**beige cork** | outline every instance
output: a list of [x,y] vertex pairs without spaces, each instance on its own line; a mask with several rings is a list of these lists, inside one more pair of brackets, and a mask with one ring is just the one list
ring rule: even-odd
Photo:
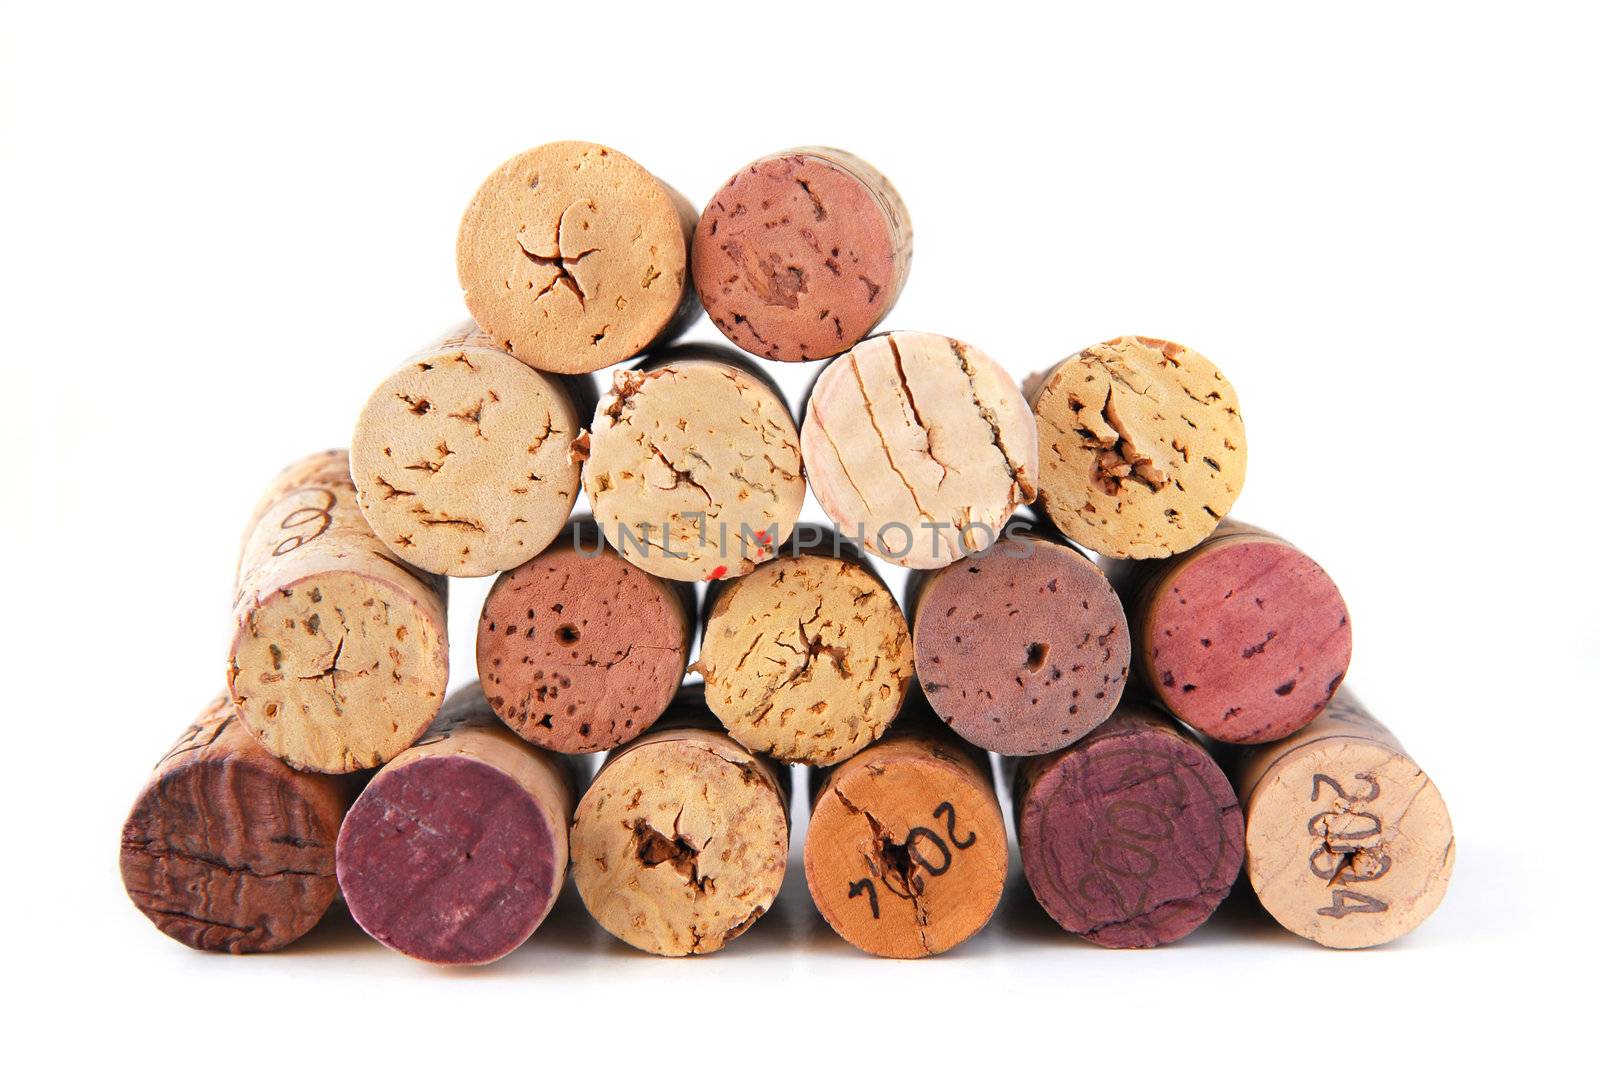
[[784,762],[827,765],[842,761],[878,739],[900,711],[914,674],[913,647],[905,617],[889,590],[864,563],[811,553],[782,557],[711,591],[698,669],[704,675],[707,704],[734,737],[746,747]]
[[533,368],[560,373],[590,372],[629,358],[682,332],[699,308],[688,279],[687,253],[697,214],[682,196],[619,151],[585,141],[549,142],[512,158],[485,180],[462,217],[457,246],[458,276],[470,314],[496,341]]
[[918,332],[894,332],[862,341],[826,367],[816,381],[805,409],[801,441],[809,483],[821,506],[846,534],[886,561],[914,568],[936,568],[991,545],[1017,506],[1032,502],[1039,459],[1034,420],[1014,382],[998,364],[974,347],[943,336]]
[[613,753],[579,802],[571,836],[574,881],[588,910],[604,929],[636,948],[661,956],[714,953],[747,930],[771,907],[783,879],[788,855],[787,800],[776,770],[724,734],[700,728],[660,727]]
[[516,567],[544,549],[566,522],[578,493],[580,466],[569,454],[594,399],[584,399],[580,383],[532,370],[495,345],[489,336],[469,323],[420,351],[380,384],[364,406],[354,432],[350,461],[359,505],[372,529],[398,556],[426,571],[454,576],[481,576]]
[[297,768],[336,774],[379,766],[412,744],[426,729],[443,701],[448,669],[444,582],[397,559],[359,513],[346,451],[334,450],[304,458],[275,478],[252,516],[240,561],[228,674],[229,692],[240,719],[266,749]]
[[1245,813],[1246,869],[1262,905],[1284,928],[1327,947],[1348,949],[1381,945],[1415,929],[1436,909],[1446,893],[1455,858],[1453,828],[1441,793],[1384,726],[1377,722],[1350,692],[1343,687],[1317,719],[1287,739],[1243,750],[1235,774]]
[[773,548],[789,536],[803,504],[805,489],[798,433],[780,392],[751,362],[726,347],[696,345],[672,349],[641,367],[614,372],[611,389],[600,401],[587,437],[580,437],[579,452],[586,457],[582,482],[602,534],[629,562],[657,576],[682,582],[742,575],[773,554]]
[[1113,558],[1161,558],[1190,549],[1211,533],[1239,496],[1246,472],[1246,439],[1238,399],[1231,385],[1210,361],[1181,345],[1128,335],[1084,350],[1024,383],[1040,429],[1039,497],[1051,520],[1074,542]]

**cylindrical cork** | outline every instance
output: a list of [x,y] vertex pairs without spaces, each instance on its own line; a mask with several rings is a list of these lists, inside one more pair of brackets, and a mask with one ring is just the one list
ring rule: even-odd
[[1351,657],[1351,630],[1345,602],[1332,580],[1316,562],[1283,539],[1229,519],[1197,547],[1163,562],[1112,562],[1110,573],[1127,604],[1141,678],[1172,714],[1210,737],[1233,743],[1258,743],[1282,738],[1308,724],[1323,710],[1345,676]]
[[228,674],[230,694],[241,721],[269,751],[298,768],[337,774],[380,765],[408,747],[426,730],[443,701],[448,671],[444,581],[398,560],[369,527],[359,511],[347,453],[337,449],[309,457],[287,468],[269,487],[248,526],[239,568]]
[[692,275],[706,313],[729,340],[751,354],[779,361],[812,361],[844,352],[867,335],[893,307],[909,275],[913,229],[904,203],[885,177],[860,158],[835,148],[805,147],[767,156],[750,164],[733,176],[704,209],[692,245]]
[[1005,755],[1039,754],[1070,745],[1107,719],[1120,701],[1128,675],[1131,639],[1121,603],[1102,571],[1080,551],[1047,535],[1012,525],[991,549],[935,572],[914,574],[908,589],[918,676],[934,710],[956,732],[979,747]]
[[1014,784],[1015,817],[1025,874],[1036,899],[1062,928],[1107,948],[1148,948],[1183,938],[1210,917],[1235,881],[1242,861],[1244,833],[1239,805],[1228,779],[1205,749],[1156,708],[1126,699],[1111,719],[1068,749],[1019,761]]
[[894,332],[862,341],[824,369],[813,386],[805,411],[801,440],[809,484],[824,510],[848,535],[885,560],[914,568],[935,569],[991,544],[1017,506],[1032,501],[1039,457],[1033,418],[1013,381],[998,364],[974,347],[943,336],[917,332]]
[[1396,740],[1344,687],[1315,721],[1283,740],[1242,750],[1234,773],[1245,812],[1247,873],[1263,906],[1285,929],[1330,948],[1360,948],[1383,944],[1410,932],[1430,915],[1445,896],[1455,859],[1453,828],[1441,793]]
[[546,917],[564,884],[568,866],[568,831],[576,799],[575,763],[533,746],[509,731],[494,715],[475,681],[457,690],[444,705],[425,738],[395,758],[373,778],[347,814],[337,836],[337,877],[353,918],[367,933],[388,947],[418,959],[446,966],[489,963],[520,947]]
[[476,658],[484,692],[498,716],[526,740],[559,752],[580,753],[608,750],[639,736],[668,707],[684,677],[696,621],[693,585],[661,579],[627,562],[602,540],[595,524],[583,517],[568,527],[552,546],[530,562],[497,578],[484,602],[477,631]]
[[807,541],[820,552],[786,553],[746,576],[722,583],[708,593],[700,659],[695,668],[704,675],[707,704],[737,741],[752,750],[785,762],[826,765],[843,761],[880,737],[899,712],[914,675],[913,649],[905,618],[889,589],[859,556],[830,556],[820,539]]
[[985,927],[1000,900],[1006,876],[1008,852],[1004,823],[986,756],[955,737],[925,707],[899,721],[884,738],[821,776],[803,849],[807,884],[820,913],[843,939],[865,952],[892,958],[920,958],[948,951]]
[[685,581],[741,575],[772,555],[774,547],[788,537],[801,509],[805,492],[798,433],[780,391],[752,362],[724,346],[697,345],[674,348],[636,368],[614,372],[612,389],[601,399],[588,435],[580,440],[578,450],[586,459],[582,482],[603,535],[633,564],[660,577]]
[[675,708],[649,733],[611,753],[579,803],[572,831],[573,878],[586,908],[603,928],[637,949],[666,956],[713,953],[750,928],[770,907],[782,882],[787,862],[789,827],[786,783],[780,771],[721,732],[701,703],[692,714]]
[[426,571],[460,577],[488,575],[526,562],[551,542],[570,515],[579,487],[580,463],[571,456],[571,446],[596,404],[589,377],[561,377],[538,372],[512,357],[470,323],[421,350],[379,385],[364,406],[353,435],[351,466],[360,509],[373,530],[398,556]]
[[1190,549],[1211,533],[1239,496],[1246,472],[1246,441],[1237,397],[1230,383],[1209,360],[1179,344],[1137,336],[1126,336],[1085,349],[1023,384],[1038,421],[1042,464],[1038,479],[1040,501],[1054,523],[1072,540],[1098,553],[1117,558],[1161,558]]
[[350,779],[292,770],[265,751],[239,722],[225,696],[219,696],[181,736],[157,766],[133,806],[122,830],[120,864],[125,888],[136,906],[166,935],[195,949],[242,953],[278,950],[307,933],[323,916],[337,894],[334,847],[340,821],[354,794]]
[[586,142],[567,141],[545,144],[511,158],[483,182],[463,216],[457,241],[457,270],[466,303],[474,319],[503,347],[533,368],[560,373],[590,372],[624,360],[678,335],[700,309],[689,281],[687,254],[697,214],[683,196],[617,150]]

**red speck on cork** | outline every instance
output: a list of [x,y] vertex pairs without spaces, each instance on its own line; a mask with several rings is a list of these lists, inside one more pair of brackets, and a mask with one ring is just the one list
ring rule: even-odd
[[755,534],[755,537],[758,542],[764,545],[768,544],[772,538],[767,531],[762,531]]
[[727,570],[726,566],[718,566],[709,573],[706,578],[709,582],[720,579],[726,574]]

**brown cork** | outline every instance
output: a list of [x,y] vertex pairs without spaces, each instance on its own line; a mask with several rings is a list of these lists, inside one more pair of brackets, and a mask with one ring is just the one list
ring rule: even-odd
[[660,726],[612,753],[578,804],[571,838],[574,880],[585,906],[604,929],[636,948],[666,957],[715,952],[750,928],[770,907],[783,880],[787,860],[789,827],[785,789],[778,770],[719,731],[673,724]]
[[819,911],[841,937],[864,952],[892,958],[920,958],[948,951],[983,929],[999,903],[1006,876],[1008,850],[1004,822],[986,756],[960,741],[930,715],[902,720],[884,738],[827,772],[815,797],[804,849],[806,880]]
[[671,339],[687,326],[699,309],[688,275],[687,254],[696,216],[688,200],[617,150],[586,142],[568,141],[545,144],[511,158],[483,182],[463,216],[457,242],[457,273],[470,314],[496,342],[533,368],[560,373],[586,373],[620,362]]
[[125,888],[136,906],[166,935],[195,949],[241,953],[277,950],[300,938],[320,920],[337,894],[334,847],[340,821],[354,794],[351,780],[292,770],[262,749],[236,718],[225,696],[220,696],[185,731],[157,766],[136,800],[122,830],[120,865]]
[[785,762],[827,765],[842,761],[877,739],[899,712],[914,674],[912,645],[904,615],[886,586],[865,563],[816,552],[769,561],[747,576],[723,583],[709,594],[698,670],[704,675],[707,703],[737,741],[750,749]]
[[912,247],[911,221],[902,199],[884,176],[860,158],[836,148],[804,147],[768,156],[749,164],[729,180],[703,211],[692,245],[693,278],[708,315],[729,340],[750,354],[780,361],[816,360],[843,352],[865,337],[893,307],[909,275]]
[[567,520],[578,492],[580,465],[570,454],[573,442],[592,411],[594,399],[590,380],[544,374],[521,364],[470,323],[421,350],[381,383],[366,402],[354,431],[350,461],[360,509],[376,534],[401,558],[428,572],[464,577],[488,575],[524,563],[550,543]]
[[1117,558],[1161,558],[1190,549],[1211,533],[1239,495],[1246,470],[1246,441],[1235,390],[1210,361],[1181,345],[1138,336],[1126,336],[1084,350],[1024,384],[1038,422],[1040,441],[1039,498],[1053,523],[1074,541],[1098,553]]
[[1331,948],[1361,948],[1387,943],[1415,929],[1436,909],[1446,893],[1455,858],[1453,829],[1442,795],[1389,731],[1368,713],[1348,688],[1341,689],[1320,717],[1287,739],[1242,750],[1235,772],[1246,823],[1246,870],[1264,908],[1289,931]]
[[772,555],[774,547],[789,536],[803,504],[805,489],[798,433],[780,391],[749,360],[722,346],[697,345],[674,348],[636,368],[614,372],[611,389],[601,400],[588,436],[580,440],[579,453],[586,457],[582,480],[595,518],[605,536],[632,564],[656,575],[682,582],[742,575]]
[[346,451],[336,450],[310,456],[289,467],[274,480],[251,517],[240,561],[228,674],[230,694],[241,721],[269,751],[300,769],[339,773],[379,766],[409,746],[427,729],[443,699],[448,669],[444,581],[402,562],[375,536],[358,509]]
[[485,694],[499,717],[525,739],[558,752],[581,753],[609,750],[638,736],[667,708],[683,679],[697,622],[693,585],[664,580],[629,563],[601,539],[596,525],[581,518],[534,560],[499,577],[484,602],[478,626],[476,656]]

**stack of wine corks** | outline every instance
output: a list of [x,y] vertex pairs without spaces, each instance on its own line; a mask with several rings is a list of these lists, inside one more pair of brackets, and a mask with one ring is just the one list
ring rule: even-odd
[[[637,950],[670,957],[716,953],[758,924],[777,899],[791,857],[790,806],[809,806],[803,881],[820,915],[845,943],[872,955],[915,959],[945,953],[981,933],[1000,903],[1009,868],[1003,805],[1012,807],[1025,883],[1061,929],[1105,948],[1144,948],[1181,940],[1203,925],[1244,872],[1266,912],[1290,932],[1334,948],[1380,945],[1416,928],[1442,901],[1455,856],[1444,798],[1398,741],[1342,686],[1352,657],[1350,613],[1329,574],[1291,541],[1231,517],[1246,474],[1246,437],[1238,394],[1216,364],[1182,344],[1132,334],[1084,348],[1018,384],[976,345],[927,330],[879,329],[908,283],[912,229],[906,204],[882,173],[850,152],[811,146],[767,155],[736,171],[701,212],[641,164],[605,145],[558,141],[516,155],[484,180],[459,223],[457,268],[469,321],[407,357],[382,357],[345,449],[307,455],[271,481],[245,526],[222,694],[145,781],[123,829],[121,867],[130,898],[164,933],[195,948],[244,952],[279,950],[312,929],[341,893],[356,924],[383,946],[434,965],[483,965],[531,944],[569,879],[596,925]],[[477,615],[474,680],[448,700],[447,578],[496,577]],[[822,362],[805,394],[788,397],[770,371],[785,362]],[[722,341],[680,340],[703,308]],[[807,487],[831,526],[801,522]],[[792,800],[792,766],[806,767],[810,792]],[[912,570],[902,590],[883,564]]]

